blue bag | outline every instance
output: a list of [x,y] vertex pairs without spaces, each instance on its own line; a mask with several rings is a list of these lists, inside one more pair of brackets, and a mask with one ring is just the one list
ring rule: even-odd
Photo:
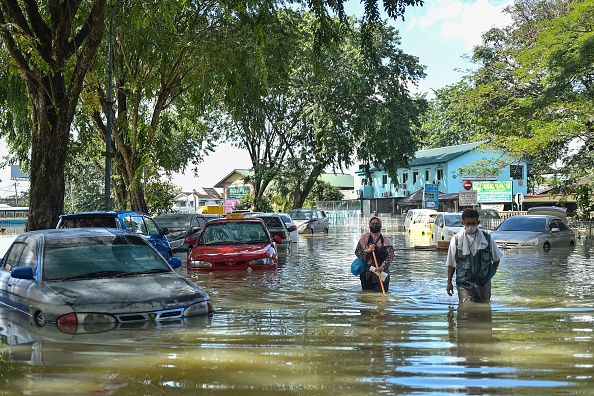
[[352,262],[351,267],[351,273],[356,276],[361,275],[365,270],[367,265],[366,261],[360,258],[357,258]]

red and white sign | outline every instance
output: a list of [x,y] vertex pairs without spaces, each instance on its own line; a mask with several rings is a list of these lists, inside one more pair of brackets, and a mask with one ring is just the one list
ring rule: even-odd
[[473,185],[472,183],[473,182],[469,180],[465,180],[463,183],[463,188],[466,190],[471,190]]

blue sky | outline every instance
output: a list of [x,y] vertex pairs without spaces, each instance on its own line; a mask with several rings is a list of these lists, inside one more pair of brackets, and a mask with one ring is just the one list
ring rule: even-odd
[[[401,38],[401,46],[404,52],[418,57],[420,63],[426,66],[427,77],[420,82],[418,90],[430,94],[432,90],[441,88],[460,80],[463,74],[459,70],[465,71],[473,66],[462,58],[471,53],[473,46],[481,44],[481,34],[495,26],[501,27],[511,23],[510,16],[501,12],[504,6],[514,3],[509,0],[504,1],[472,0],[463,1],[455,0],[426,0],[424,6],[406,8],[405,21],[399,20],[389,22],[399,30]],[[179,185],[185,191],[190,191],[196,187],[211,187],[236,168],[251,168],[251,163],[246,152],[224,143],[199,166],[199,178],[194,178],[191,171],[173,176],[173,183]],[[0,196],[14,194],[14,183],[10,179],[10,167],[0,169]],[[351,0],[345,8],[348,15],[362,16],[363,10],[358,0]],[[26,183],[19,182],[24,188]]]

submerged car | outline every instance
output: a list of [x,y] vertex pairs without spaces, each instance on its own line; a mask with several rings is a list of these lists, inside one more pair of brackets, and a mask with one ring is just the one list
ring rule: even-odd
[[407,231],[410,229],[410,225],[414,222],[414,220],[419,214],[426,213],[437,213],[437,211],[433,209],[410,209],[406,214],[403,225],[403,231]]
[[95,227],[116,228],[130,231],[142,236],[148,241],[160,252],[163,257],[168,258],[173,256],[173,252],[169,242],[166,236],[170,231],[166,228],[160,228],[150,216],[142,212],[130,211],[97,211],[93,212],[86,212],[67,214],[61,215],[56,228],[80,228]]
[[212,220],[206,224],[198,238],[188,238],[187,243],[194,246],[187,259],[187,271],[244,270],[259,270],[276,269],[278,264],[278,258],[276,245],[282,243],[282,239],[277,236],[272,237],[262,220],[255,218],[243,218],[241,213],[226,219]]
[[297,227],[298,234],[329,233],[329,221],[325,211],[318,209],[300,208],[289,211],[289,215]]
[[0,303],[28,314],[37,326],[56,324],[59,330],[68,333],[76,332],[79,327],[94,325],[114,325],[147,321],[165,321],[201,315],[211,315],[214,311],[209,295],[198,286],[175,272],[173,268],[182,266],[179,258],[170,258],[168,262],[141,236],[123,230],[100,228],[86,228],[31,231],[18,235],[0,263]]
[[491,236],[500,248],[540,247],[547,250],[553,247],[567,247],[575,245],[575,234],[559,217],[548,215],[518,215],[510,217],[501,223],[499,227],[491,233]]
[[186,239],[193,236],[196,237],[209,220],[202,215],[194,213],[169,213],[157,216],[154,219],[156,223],[161,229],[165,228],[169,230],[167,237],[173,251],[174,252],[188,252],[193,246],[187,244]]
[[416,216],[413,221],[410,225],[408,229],[408,234],[412,235],[431,236],[433,232],[434,227],[434,223],[438,212],[422,212]]
[[297,227],[293,224],[289,229],[283,220],[278,214],[270,213],[263,213],[258,215],[255,217],[262,220],[265,224],[268,230],[273,237],[277,236],[283,241],[277,244],[277,248],[280,250],[290,251],[291,249],[292,239],[291,232],[296,231]]
[[453,236],[457,233],[463,228],[462,221],[462,213],[452,213],[438,212],[435,218],[434,223],[432,235],[433,235],[433,240],[436,242],[442,241],[449,242]]
[[298,234],[297,227],[288,213],[277,212],[274,214],[276,214],[282,219],[290,233],[291,240],[294,244],[298,242]]

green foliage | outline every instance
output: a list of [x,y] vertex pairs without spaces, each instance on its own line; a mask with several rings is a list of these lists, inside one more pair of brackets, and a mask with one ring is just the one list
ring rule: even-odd
[[156,177],[154,177],[146,184],[145,191],[147,201],[148,211],[151,215],[158,215],[171,212],[173,200],[177,195],[181,193],[181,188],[178,187],[167,181],[163,181]]
[[259,198],[255,198],[255,195],[251,193],[246,193],[241,199],[239,203],[234,206],[234,210],[250,210],[262,212],[273,212],[273,207],[270,200],[267,196],[263,196]]
[[322,201],[339,201],[344,199],[344,196],[341,192],[337,187],[333,186],[329,183],[321,180],[317,180],[312,189],[305,202],[304,207],[310,207],[312,208],[317,207],[317,202]]

